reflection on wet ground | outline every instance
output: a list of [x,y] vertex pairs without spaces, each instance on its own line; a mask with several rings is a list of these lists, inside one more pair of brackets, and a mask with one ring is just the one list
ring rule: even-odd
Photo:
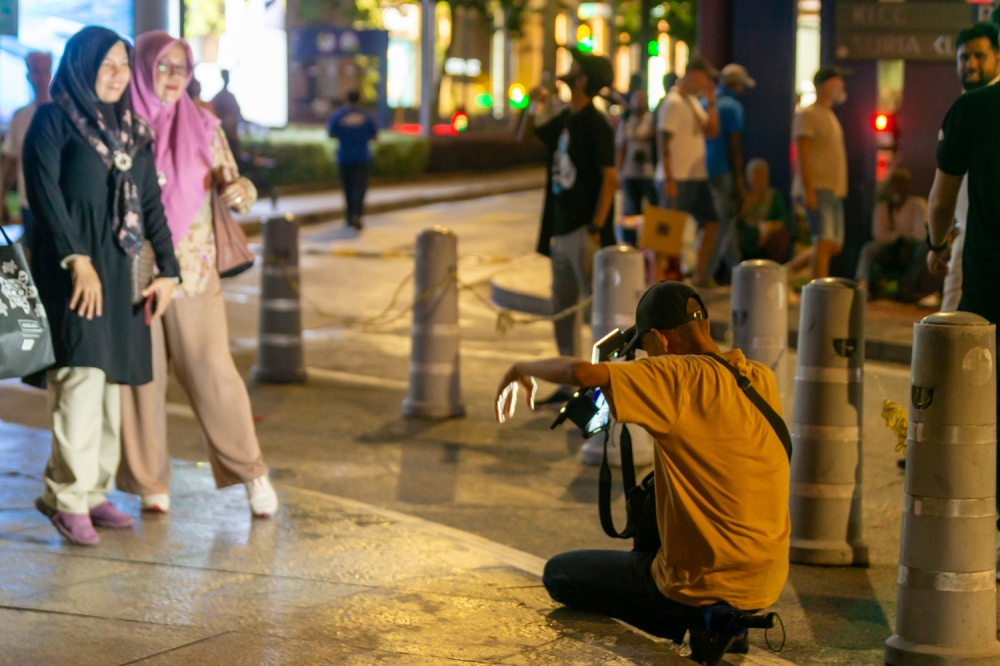
[[[504,547],[423,521],[310,491],[280,487],[283,508],[277,520],[251,520],[242,487],[215,490],[209,470],[193,463],[176,462],[171,514],[140,519],[133,531],[101,531],[102,542],[96,549],[67,546],[31,504],[42,487],[39,476],[49,449],[47,432],[0,422],[0,662],[15,664],[406,664],[476,663],[519,664],[684,664],[675,648],[636,633],[613,621],[559,609],[548,597],[537,576],[522,569],[538,567],[542,561]],[[406,466],[453,460],[452,444],[433,445],[403,461]],[[453,491],[453,480],[444,473],[437,488],[425,488],[408,501],[431,502]],[[111,500],[128,513],[139,517],[137,498],[115,492]]]

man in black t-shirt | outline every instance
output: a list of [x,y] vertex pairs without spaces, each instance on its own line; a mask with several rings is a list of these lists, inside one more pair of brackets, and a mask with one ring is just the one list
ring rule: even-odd
[[[538,250],[550,256],[552,269],[552,312],[560,312],[589,296],[591,291],[591,263],[593,252],[602,245],[613,243],[611,224],[609,218],[618,181],[614,165],[614,133],[604,115],[593,106],[593,98],[613,81],[611,59],[573,50],[574,62],[572,68],[560,78],[571,90],[571,102],[562,112],[538,127],[534,127],[534,119],[539,107],[548,100],[548,92],[538,87],[531,92],[532,104],[528,114],[526,130],[533,129],[550,151],[550,173]],[[557,344],[561,355],[572,356],[576,352],[574,316],[567,316],[554,323]],[[542,403],[563,402],[571,397],[569,390],[561,390]]]
[[948,236],[953,221],[956,202],[964,175],[968,174],[969,205],[965,232],[967,236],[963,251],[963,283],[959,310],[978,314],[994,324],[1000,324],[1000,297],[997,293],[1000,277],[1000,189],[1000,103],[1000,85],[991,85],[965,93],[955,101],[945,118],[939,137],[937,156],[938,167],[929,199],[928,267],[936,275],[946,275],[950,251]]

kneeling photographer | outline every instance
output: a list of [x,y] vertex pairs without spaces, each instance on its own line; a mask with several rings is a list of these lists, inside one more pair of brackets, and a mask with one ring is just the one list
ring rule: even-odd
[[587,550],[559,554],[547,562],[542,581],[553,599],[572,608],[605,614],[679,643],[690,629],[694,660],[716,664],[734,637],[746,636],[745,628],[711,632],[715,608],[736,617],[773,605],[787,577],[790,524],[788,509],[790,443],[780,414],[780,403],[775,377],[765,365],[747,360],[739,349],[722,354],[711,337],[707,311],[696,291],[679,282],[660,282],[643,294],[636,311],[636,334],[621,353],[622,357],[643,348],[649,358],[617,363],[589,363],[569,357],[513,364],[500,383],[495,414],[501,423],[513,415],[518,388],[524,390],[531,406],[536,378],[562,385],[598,387],[616,421],[645,428],[655,439],[655,520],[662,546],[647,551]]

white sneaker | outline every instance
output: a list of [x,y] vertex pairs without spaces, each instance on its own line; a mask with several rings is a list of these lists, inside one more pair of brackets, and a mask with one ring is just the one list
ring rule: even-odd
[[245,483],[248,498],[252,513],[255,517],[268,518],[272,517],[277,513],[278,507],[278,498],[269,478],[266,474],[251,482]]
[[151,495],[145,495],[141,497],[141,507],[142,511],[158,513],[169,513],[170,501],[169,495],[165,494],[153,494]]

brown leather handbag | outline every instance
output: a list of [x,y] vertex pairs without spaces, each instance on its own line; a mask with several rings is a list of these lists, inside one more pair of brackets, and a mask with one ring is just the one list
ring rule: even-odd
[[233,277],[251,268],[255,259],[254,255],[249,249],[246,235],[232,215],[228,207],[223,201],[218,187],[212,187],[212,208],[214,232],[217,251],[217,269],[221,278]]

